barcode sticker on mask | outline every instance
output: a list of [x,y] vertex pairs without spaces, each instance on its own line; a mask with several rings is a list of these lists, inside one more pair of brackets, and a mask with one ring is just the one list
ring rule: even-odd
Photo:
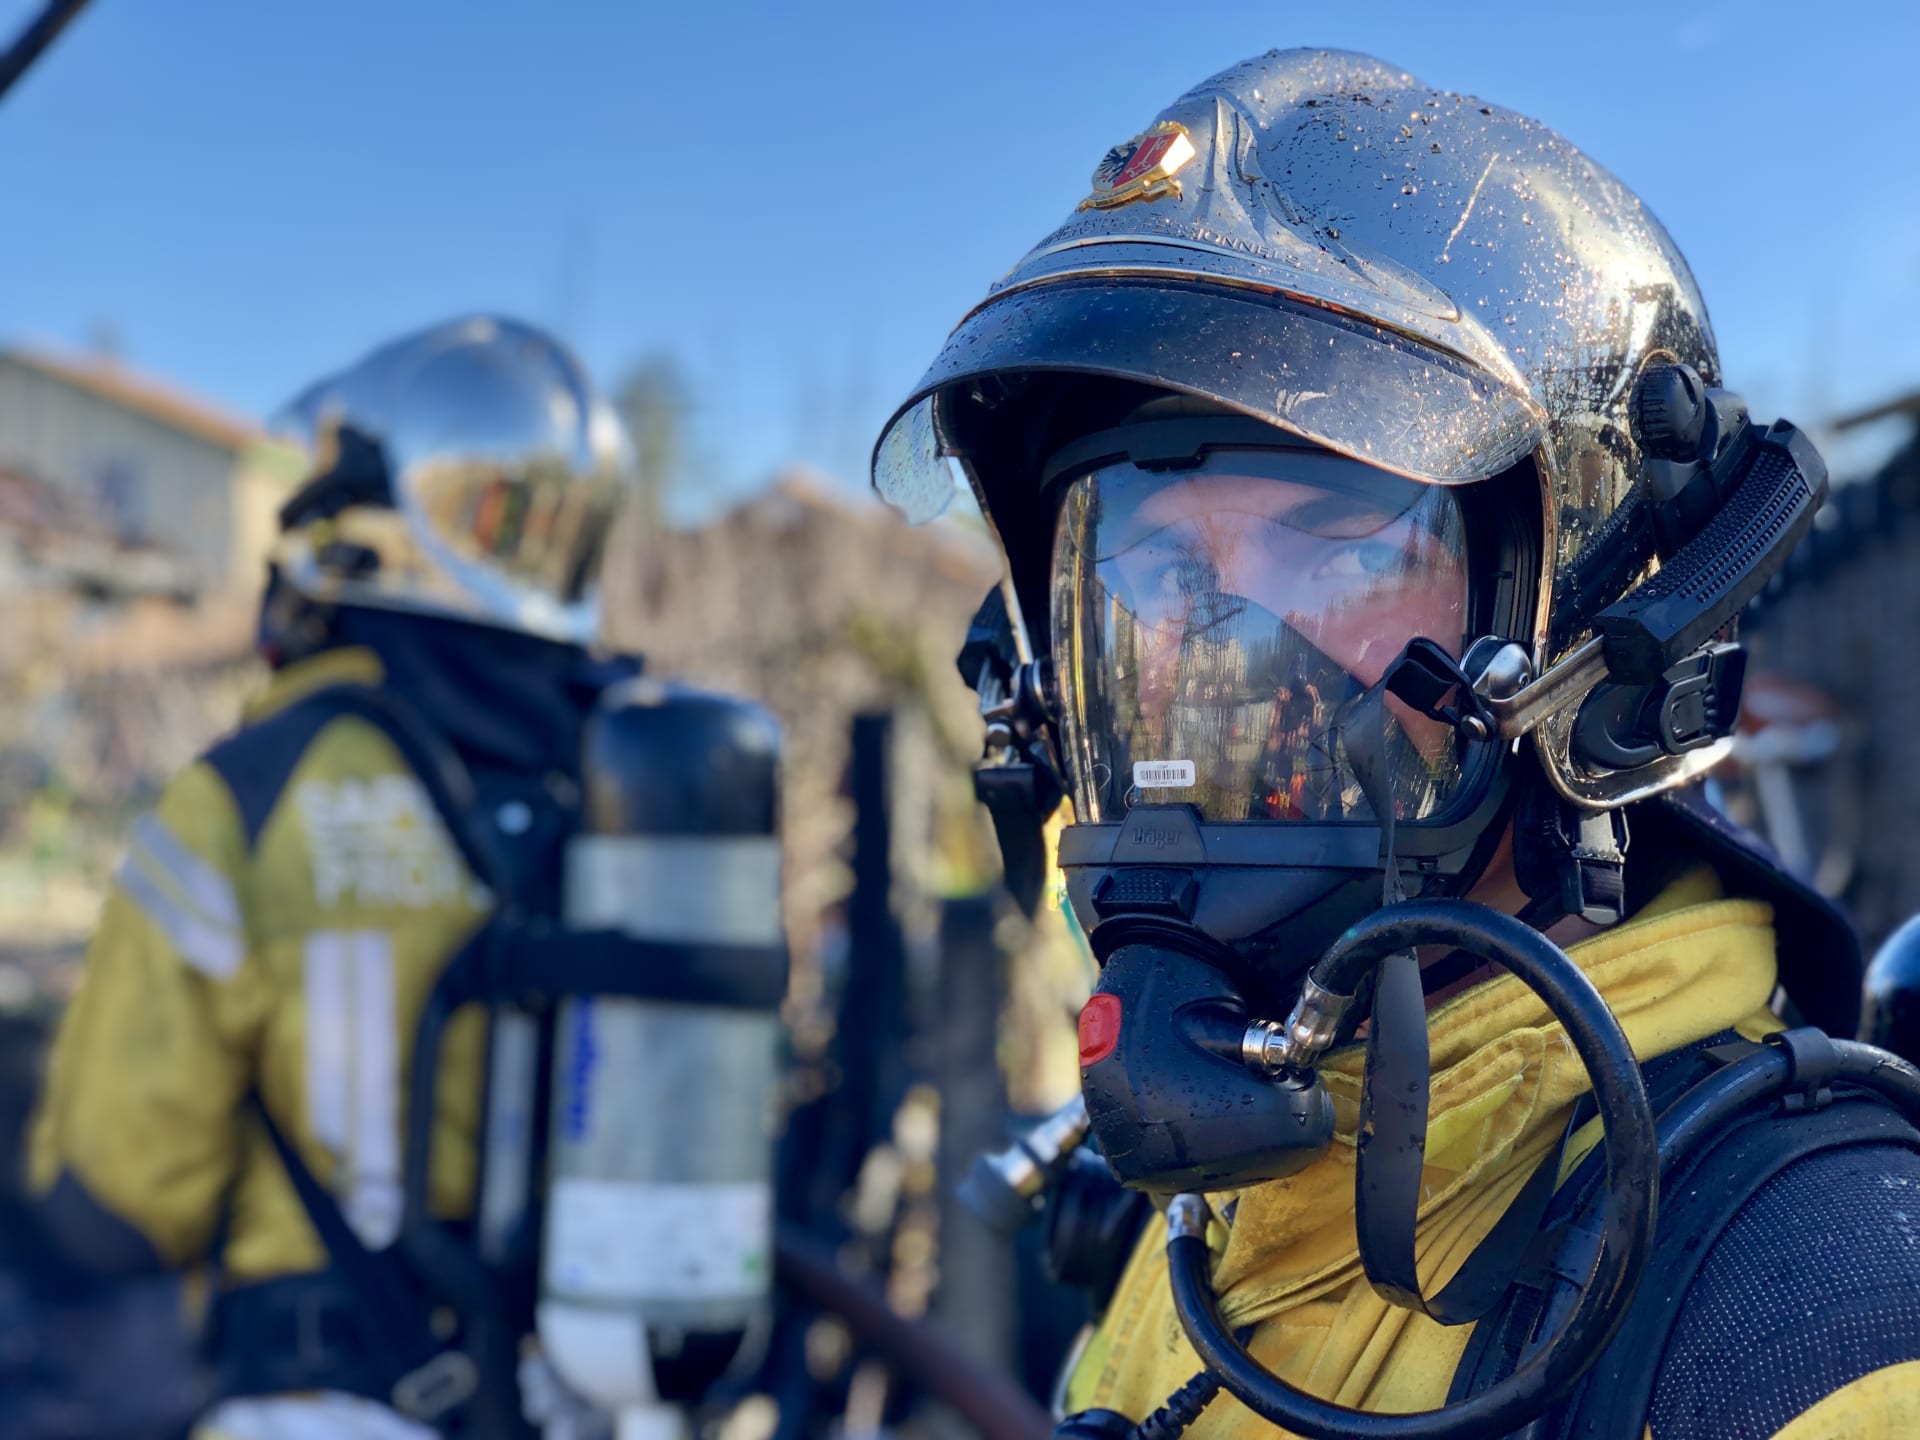
[[1137,788],[1181,788],[1193,786],[1196,782],[1196,766],[1192,761],[1166,761],[1162,762],[1136,762],[1133,766],[1133,781]]

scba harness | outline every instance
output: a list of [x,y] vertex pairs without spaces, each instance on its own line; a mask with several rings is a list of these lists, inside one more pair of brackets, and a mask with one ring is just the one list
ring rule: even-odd
[[[1647,1273],[1613,1341],[1574,1392],[1526,1433],[1537,1438],[1640,1436],[1655,1413],[1656,1390],[1689,1297],[1723,1237],[1758,1196],[1793,1167],[1815,1156],[1852,1156],[1884,1166],[1884,1158],[1862,1152],[1891,1145],[1920,1155],[1920,1130],[1909,1066],[1887,1054],[1805,1028],[1782,1032],[1761,1045],[1724,1034],[1674,1053],[1645,1067],[1649,1093],[1660,1113],[1662,1207]],[[1552,1326],[1547,1302],[1559,1285],[1563,1240],[1582,1225],[1593,1201],[1599,1157],[1590,1155],[1561,1187],[1513,1284],[1497,1307],[1481,1319],[1461,1360],[1449,1401],[1467,1398],[1503,1378]],[[1844,1358],[1800,1354],[1796,1368],[1829,1370],[1830,1389],[1882,1363],[1879,1357],[1857,1352]]]
[[[380,1251],[365,1244],[257,1095],[248,1107],[275,1150],[328,1255],[328,1271],[253,1284],[222,1296],[212,1340],[229,1396],[332,1388],[366,1396],[451,1433],[489,1437],[528,1434],[517,1379],[537,1297],[558,1298],[541,1274],[543,1232],[553,1219],[537,1176],[564,1183],[562,1146],[594,1131],[616,1079],[644,1095],[650,1086],[608,1053],[597,1026],[621,1021],[588,1009],[589,1000],[675,1005],[681,1032],[691,1036],[705,1015],[720,1015],[731,1045],[710,1047],[712,1064],[742,1065],[759,1037],[770,1077],[787,957],[777,932],[774,768],[778,742],[764,712],[723,698],[651,686],[627,692],[624,675],[601,695],[582,739],[580,811],[564,814],[550,800],[516,828],[528,852],[519,854],[475,817],[492,812],[456,749],[411,705],[389,692],[347,683],[316,691],[212,751],[207,760],[235,794],[251,837],[271,810],[306,747],[333,721],[353,717],[384,734],[412,772],[472,875],[493,895],[494,912],[436,974],[415,1030],[403,1107],[402,1212],[396,1244]],[[465,1006],[482,1005],[495,1020],[489,1050],[500,1051],[508,1028],[524,1032],[526,1095],[498,1094],[505,1071],[490,1058],[486,1107],[514,1105],[520,1123],[486,1127],[486,1147],[515,1132],[520,1212],[496,1252],[484,1254],[475,1223],[444,1220],[428,1207],[438,1077],[449,1021]],[[592,888],[553,883],[562,868],[582,859],[600,872],[619,872],[657,831],[699,848],[737,918],[765,901],[770,937],[697,933],[698,905],[683,905],[673,937],[646,934],[644,916],[570,925],[554,910],[561,891]],[[655,1357],[653,1380],[662,1396],[697,1393],[726,1367],[743,1338],[740,1326],[694,1320],[674,1335],[673,1354]],[[722,1108],[740,1098],[742,1166],[728,1193],[770,1189],[771,1152],[759,1121],[764,1100],[736,1085],[705,1104],[709,1163],[731,1155]],[[593,1174],[601,1193],[671,1188],[675,1175]],[[737,849],[768,884],[742,890],[729,858]],[[537,799],[538,780],[510,788],[523,807]],[[719,774],[728,789],[723,797],[693,794]],[[636,1144],[626,1159],[638,1166],[661,1158]],[[556,1097],[562,1113],[550,1132],[545,1120]],[[770,1281],[764,1262],[755,1283],[763,1296]],[[496,1172],[483,1152],[479,1174]]]

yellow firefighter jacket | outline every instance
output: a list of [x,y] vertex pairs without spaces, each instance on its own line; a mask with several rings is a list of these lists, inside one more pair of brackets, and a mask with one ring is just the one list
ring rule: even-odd
[[[1340,1133],[1329,1155],[1295,1176],[1212,1198],[1216,1211],[1238,1199],[1213,1275],[1224,1319],[1236,1330],[1252,1325],[1251,1354],[1289,1383],[1349,1407],[1390,1413],[1443,1405],[1472,1326],[1447,1327],[1380,1299],[1361,1271],[1354,1217],[1355,1136],[1364,1046],[1333,1055],[1323,1071],[1334,1097]],[[1541,1002],[1518,979],[1504,975],[1437,1006],[1429,1016],[1433,1098],[1415,1250],[1425,1293],[1436,1293],[1490,1229],[1563,1133],[1572,1106],[1589,1088],[1581,1062]],[[1676,883],[1633,920],[1570,951],[1607,999],[1643,1061],[1731,1028],[1751,1040],[1782,1027],[1769,1008],[1776,977],[1771,908],[1761,901],[1722,899],[1716,877],[1702,869]],[[1105,1408],[1142,1420],[1200,1369],[1172,1307],[1161,1226],[1150,1225],[1111,1304],[1068,1379],[1066,1410]],[[1774,1434],[1794,1440],[1844,1436],[1872,1440],[1920,1434],[1920,1361],[1877,1368],[1830,1393]],[[1280,1433],[1222,1393],[1187,1432],[1196,1440],[1246,1440]],[[1563,1163],[1562,1177],[1598,1139],[1598,1121],[1576,1136]]]
[[[31,1143],[30,1183],[55,1200],[71,1185],[144,1237],[162,1260],[177,1267],[217,1258],[234,1284],[323,1268],[327,1257],[263,1130],[243,1108],[254,1091],[368,1246],[390,1244],[399,1226],[404,1083],[415,1021],[439,969],[488,914],[491,901],[466,868],[427,794],[384,731],[357,717],[337,716],[315,733],[260,816],[204,759],[177,776],[135,828],[86,960],[83,980],[60,1027]],[[476,1012],[455,1017],[446,1040],[433,1143],[432,1202],[443,1216],[467,1213],[474,1186],[483,1028]],[[381,663],[367,650],[332,650],[279,672],[245,719],[255,725],[324,685],[381,683]],[[224,1254],[207,1255],[226,1215]]]

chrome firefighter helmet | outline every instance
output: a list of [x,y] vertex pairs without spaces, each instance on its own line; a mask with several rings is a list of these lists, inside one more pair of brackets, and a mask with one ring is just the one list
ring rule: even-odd
[[[1441,609],[1449,649],[1488,636],[1522,646],[1535,676],[1584,640],[1598,610],[1652,570],[1650,558],[1599,586],[1583,581],[1641,467],[1631,404],[1637,378],[1654,362],[1682,363],[1717,385],[1717,353],[1703,301],[1674,242],[1631,190],[1544,125],[1356,53],[1275,50],[1204,81],[1102,159],[1080,204],[965,316],[876,445],[874,487],[912,519],[928,519],[969,483],[1003,546],[1033,651],[1053,654],[1060,692],[1064,768],[1080,819],[1115,818],[1125,796],[1200,802],[1203,820],[1355,816],[1354,777],[1316,750],[1331,670],[1374,684],[1383,649],[1414,637],[1372,632],[1355,645],[1377,658],[1359,666],[1328,637],[1332,621],[1292,621],[1275,577],[1346,566],[1336,599],[1360,581],[1388,612],[1409,581],[1441,576],[1420,604]],[[1584,807],[1614,807],[1688,782],[1722,757],[1722,743],[1617,768],[1587,764],[1569,743],[1579,705],[1569,704],[1530,732],[1552,786]],[[1476,787],[1437,749],[1400,740],[1390,760],[1405,822],[1457,824]],[[1113,743],[1115,729],[1162,744],[1169,728],[1204,754],[1145,753]],[[1125,632],[1177,626],[1183,641],[1156,677],[1154,647]],[[1247,566],[1263,544],[1268,591],[1220,584],[1221,570]],[[1294,508],[1303,487],[1344,497],[1330,518]],[[1241,516],[1230,543],[1195,521],[1222,508]],[[1218,785],[1183,790],[1188,769],[1202,782],[1211,759]],[[1247,700],[1274,692],[1288,698],[1253,714]],[[1126,569],[1157,544],[1163,564]]]
[[606,537],[631,483],[632,450],[623,426],[572,355],[545,333],[514,320],[478,315],[445,322],[391,341],[352,366],[307,388],[277,416],[274,428],[308,449],[311,477],[280,512],[282,534],[270,562],[287,585],[311,602],[375,607],[446,616],[571,643],[587,643],[598,630],[597,574]]

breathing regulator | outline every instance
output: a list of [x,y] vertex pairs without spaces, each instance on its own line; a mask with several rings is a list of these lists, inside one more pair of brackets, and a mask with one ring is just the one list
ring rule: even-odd
[[[1026,1221],[1053,1188],[1074,1189],[1084,1142],[1104,1160],[1109,1192],[1147,1195],[1167,1210],[1169,1271],[1180,1320],[1207,1372],[1141,1425],[1102,1411],[1069,1418],[1066,1433],[1176,1435],[1222,1387],[1269,1421],[1309,1437],[1502,1435],[1537,1418],[1578,1384],[1620,1326],[1652,1246],[1659,1180],[1730,1108],[1792,1085],[1800,1051],[1780,1044],[1729,1068],[1701,1103],[1656,1125],[1635,1055],[1600,993],[1543,929],[1569,914],[1604,923],[1623,915],[1624,816],[1577,804],[1525,771],[1490,785],[1492,814],[1512,816],[1518,876],[1532,903],[1516,918],[1447,893],[1447,873],[1475,873],[1472,838],[1403,826],[1406,769],[1392,764],[1384,699],[1452,730],[1459,746],[1517,771],[1521,738],[1558,716],[1575,762],[1596,772],[1623,772],[1719,744],[1732,730],[1739,703],[1743,651],[1724,636],[1806,533],[1828,486],[1824,462],[1791,424],[1754,425],[1738,397],[1706,386],[1690,366],[1654,363],[1640,373],[1630,411],[1643,462],[1637,484],[1561,585],[1555,604],[1588,618],[1592,630],[1538,674],[1525,647],[1495,634],[1450,650],[1416,637],[1371,688],[1356,685],[1337,724],[1352,778],[1377,820],[1355,845],[1320,825],[1302,854],[1302,828],[1209,822],[1194,805],[1149,803],[1152,787],[1136,783],[1119,806],[1063,831],[1058,862],[1102,973],[1080,1019],[1081,1095],[1012,1148],[978,1162],[965,1190],[975,1208],[1006,1230]],[[1490,962],[1515,974],[1547,1004],[1585,1066],[1604,1135],[1599,1210],[1561,1247],[1560,1284],[1514,1373],[1473,1398],[1420,1414],[1368,1414],[1314,1398],[1265,1371],[1222,1320],[1209,1285],[1209,1195],[1287,1176],[1320,1159],[1334,1139],[1334,1107],[1317,1069],[1326,1052],[1368,1027],[1356,1183],[1359,1248],[1366,1276],[1385,1299],[1449,1325],[1475,1321],[1499,1302],[1548,1206],[1559,1153],[1440,1292],[1424,1295],[1412,1260],[1430,1081],[1420,947],[1440,947],[1437,968],[1461,976]],[[990,727],[978,788],[999,829],[1015,894],[1031,905],[1039,875],[1038,825],[1063,790],[1061,748],[1081,741],[1046,660],[1023,655],[1014,605],[990,596],[960,659]],[[1920,1075],[1869,1047],[1821,1039],[1829,1070],[1913,1106]],[[1326,941],[1302,918],[1331,911],[1342,918]]]

